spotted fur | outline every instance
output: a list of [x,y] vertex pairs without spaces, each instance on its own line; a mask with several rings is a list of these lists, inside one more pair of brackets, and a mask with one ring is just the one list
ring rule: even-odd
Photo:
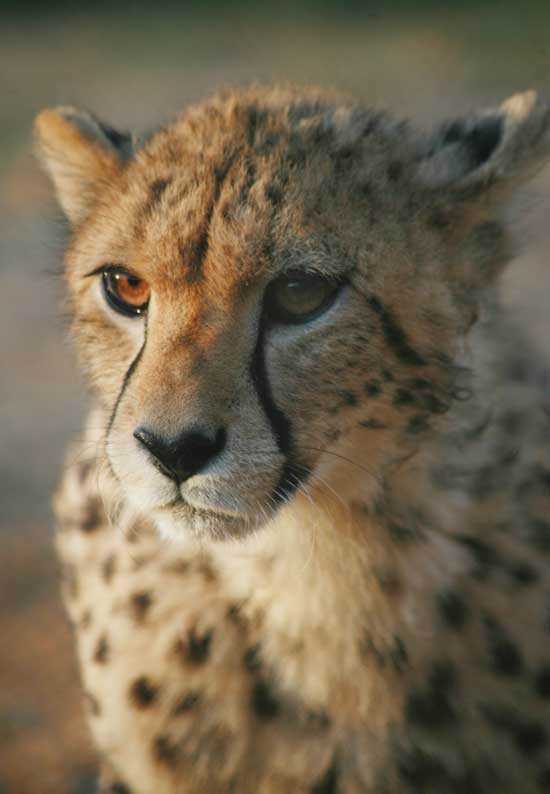
[[[75,630],[88,718],[101,761],[101,790],[112,794],[251,793],[272,794],[532,794],[549,790],[550,759],[550,425],[543,364],[530,355],[517,329],[492,306],[491,287],[511,252],[501,210],[509,196],[549,153],[550,111],[534,94],[519,95],[496,109],[443,125],[429,136],[345,99],[312,90],[257,88],[219,95],[187,111],[143,142],[118,133],[89,114],[68,107],[42,113],[37,120],[38,147],[75,231],[65,259],[77,345],[95,397],[83,442],[72,449],[55,500],[65,602]],[[198,425],[228,434],[217,463],[176,486],[138,445],[132,431],[144,423],[168,437]],[[269,284],[288,269],[315,272],[342,284],[332,307],[305,326],[278,328],[266,322],[262,299]],[[115,263],[149,282],[153,293],[145,318],[123,319],[104,304],[98,273]]]

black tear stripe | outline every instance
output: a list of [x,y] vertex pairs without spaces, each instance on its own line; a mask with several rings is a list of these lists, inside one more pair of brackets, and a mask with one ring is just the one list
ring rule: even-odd
[[107,425],[105,440],[107,441],[115,419],[118,408],[127,387],[142,357],[145,347],[147,339],[147,314],[145,314],[144,321],[144,337],[142,346],[128,368],[124,376],[119,393],[116,400]]
[[368,305],[379,315],[383,333],[387,342],[393,349],[397,357],[405,363],[414,366],[422,366],[427,364],[426,359],[411,347],[405,333],[393,315],[384,305],[377,296],[371,295],[367,297]]
[[291,496],[307,478],[310,470],[294,458],[294,448],[291,423],[287,416],[277,406],[274,401],[266,369],[264,353],[264,330],[261,325],[258,335],[257,343],[251,361],[250,374],[258,396],[259,401],[269,421],[276,439],[278,448],[285,457],[285,463],[279,480],[271,495],[276,506],[279,506]]

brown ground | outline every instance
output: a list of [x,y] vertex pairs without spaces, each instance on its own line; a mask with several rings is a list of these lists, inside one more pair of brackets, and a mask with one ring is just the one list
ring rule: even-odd
[[[29,131],[33,114],[44,105],[72,102],[89,106],[115,123],[143,128],[223,83],[278,79],[334,85],[423,123],[501,99],[516,90],[535,86],[550,95],[550,6],[534,0],[520,4],[494,1],[483,6],[453,3],[454,11],[444,10],[445,3],[407,15],[374,10],[391,5],[371,2],[370,11],[336,16],[297,10],[274,3],[276,11],[194,14],[184,11],[168,16],[154,3],[155,13],[120,11],[116,18],[106,3],[95,16],[43,16],[0,20],[0,296],[0,529],[3,550],[0,602],[0,794],[92,794],[93,763],[78,699],[77,676],[68,629],[60,608],[51,540],[50,492],[57,476],[64,445],[78,430],[86,402],[65,338],[57,281],[46,272],[58,267],[65,229],[55,215],[48,188],[29,155]],[[537,195],[521,205],[530,209],[529,220],[524,220],[525,254],[515,262],[506,279],[504,292],[547,357],[548,353],[550,267],[545,266],[550,232],[548,221],[550,168],[539,178]]]

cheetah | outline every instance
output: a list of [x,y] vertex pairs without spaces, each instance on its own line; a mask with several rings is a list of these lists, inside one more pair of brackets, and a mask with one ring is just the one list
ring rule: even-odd
[[82,438],[71,447],[55,501],[64,600],[75,634],[88,720],[100,760],[100,789],[105,794],[533,794],[550,790],[550,411],[547,370],[497,300],[498,276],[514,253],[509,200],[542,165],[550,150],[550,107],[533,92],[516,95],[497,107],[444,123],[429,134],[335,93],[309,88],[257,86],[218,93],[140,141],[71,106],[41,111],[36,121],[37,149],[73,231],[64,259],[74,336],[93,402]]

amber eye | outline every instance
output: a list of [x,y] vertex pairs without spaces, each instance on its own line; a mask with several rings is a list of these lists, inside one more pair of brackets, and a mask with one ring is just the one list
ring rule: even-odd
[[120,267],[107,267],[102,270],[102,281],[104,294],[109,305],[116,311],[127,316],[134,317],[143,315],[147,308],[150,295],[150,287],[145,281],[133,275]]
[[308,322],[327,310],[335,299],[341,285],[338,281],[328,279],[316,274],[301,272],[290,272],[272,282],[267,289],[265,300],[265,310],[269,318],[275,322],[285,324],[296,324]]

